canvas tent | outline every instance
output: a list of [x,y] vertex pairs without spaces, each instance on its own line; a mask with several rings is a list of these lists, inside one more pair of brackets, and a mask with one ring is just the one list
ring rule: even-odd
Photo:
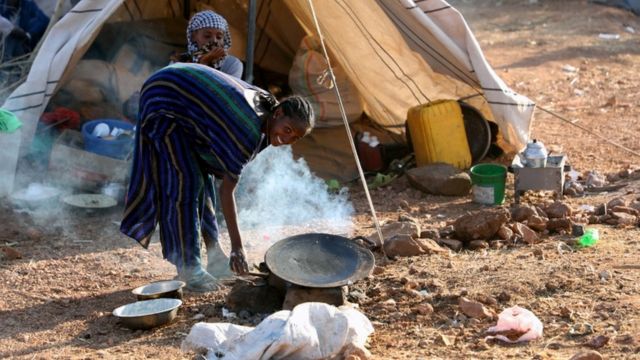
[[[494,72],[486,61],[476,40],[460,13],[444,1],[382,0],[314,0],[314,4],[333,65],[339,68],[358,93],[363,110],[373,123],[394,133],[403,133],[407,111],[410,107],[438,99],[465,99],[498,125],[503,143],[515,149],[521,148],[527,142],[534,106],[529,99],[513,92]],[[245,55],[247,19],[247,0],[233,0],[186,1],[180,0],[82,0],[54,26],[44,41],[26,81],[7,98],[3,107],[16,113],[25,124],[20,132],[0,136],[0,144],[14,144],[2,147],[6,158],[0,165],[5,173],[11,173],[19,156],[25,153],[34,135],[39,118],[60,89],[67,85],[87,52],[109,27],[135,43],[127,48],[145,61],[147,72],[160,67],[167,57],[159,49],[178,48],[184,44],[171,43],[171,39],[180,39],[186,25],[184,3],[190,3],[190,13],[204,7],[209,7],[225,16],[231,25],[234,44],[231,52],[243,60]],[[286,74],[291,68],[303,38],[316,33],[308,0],[259,0],[257,10],[255,56],[255,64],[272,72]],[[298,149],[318,172],[331,168],[347,174],[354,165],[345,137],[336,135],[335,129],[315,131]],[[141,85],[144,77],[121,74],[120,80],[127,82],[116,86],[130,92]],[[159,32],[150,31],[148,24],[170,24]]]

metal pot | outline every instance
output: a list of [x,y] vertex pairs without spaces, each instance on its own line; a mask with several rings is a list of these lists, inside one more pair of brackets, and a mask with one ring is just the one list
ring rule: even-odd
[[348,285],[369,275],[374,266],[375,261],[372,252],[352,239],[336,235],[319,233],[311,233],[298,235],[286,238],[276,243],[268,249],[265,255],[265,261],[269,271],[286,282],[301,286],[319,288],[328,288]]
[[119,318],[122,324],[127,327],[133,329],[148,329],[169,323],[176,317],[178,309],[182,304],[182,301],[178,299],[169,299],[161,298],[157,299],[139,301],[118,307],[113,311],[113,315]]
[[528,167],[537,168],[546,167],[548,153],[543,143],[538,141],[535,138],[532,142],[528,143],[525,149],[522,154],[525,164]]
[[176,280],[169,280],[167,281],[160,281],[141,286],[133,290],[132,293],[136,296],[138,300],[146,300],[160,298],[168,298],[183,299],[183,293],[182,288],[186,285],[184,282]]

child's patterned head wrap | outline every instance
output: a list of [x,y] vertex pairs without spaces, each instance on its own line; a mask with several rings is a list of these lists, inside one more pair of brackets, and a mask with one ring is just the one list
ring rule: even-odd
[[[197,30],[205,28],[210,28],[221,29],[224,33],[223,46],[226,51],[231,47],[231,38],[227,21],[224,17],[210,10],[206,10],[196,13],[190,20],[187,29],[187,35],[188,51],[192,56],[192,61],[197,62],[202,55],[203,54],[196,54],[200,49],[196,43],[192,39],[193,33]],[[225,57],[224,56],[210,66],[212,66],[217,69],[220,67]]]

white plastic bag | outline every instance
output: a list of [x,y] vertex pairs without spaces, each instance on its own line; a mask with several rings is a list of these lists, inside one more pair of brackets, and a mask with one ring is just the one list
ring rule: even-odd
[[222,323],[196,323],[182,344],[182,351],[207,352],[206,359],[241,360],[298,359],[336,359],[348,353],[357,353],[363,359],[368,359],[370,355],[364,346],[367,338],[374,330],[369,320],[357,310],[345,307],[338,308],[322,303],[304,303],[297,306],[292,311],[283,310],[275,313],[266,318],[255,328]]
[[509,331],[515,331],[523,334],[517,340],[511,340],[505,336],[500,334],[493,336],[488,336],[487,339],[496,339],[511,343],[521,342],[535,340],[541,338],[543,334],[543,324],[531,311],[517,306],[505,309],[500,314],[496,326],[490,327],[486,332],[494,334]]

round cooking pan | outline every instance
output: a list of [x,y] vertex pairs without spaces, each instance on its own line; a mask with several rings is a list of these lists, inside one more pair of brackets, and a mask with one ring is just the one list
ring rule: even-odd
[[269,248],[265,255],[265,261],[270,272],[288,282],[300,286],[322,288],[338,287],[352,283],[369,275],[374,266],[374,257],[370,250],[365,248],[349,238],[336,235],[319,233],[310,233],[289,237],[279,241]]

